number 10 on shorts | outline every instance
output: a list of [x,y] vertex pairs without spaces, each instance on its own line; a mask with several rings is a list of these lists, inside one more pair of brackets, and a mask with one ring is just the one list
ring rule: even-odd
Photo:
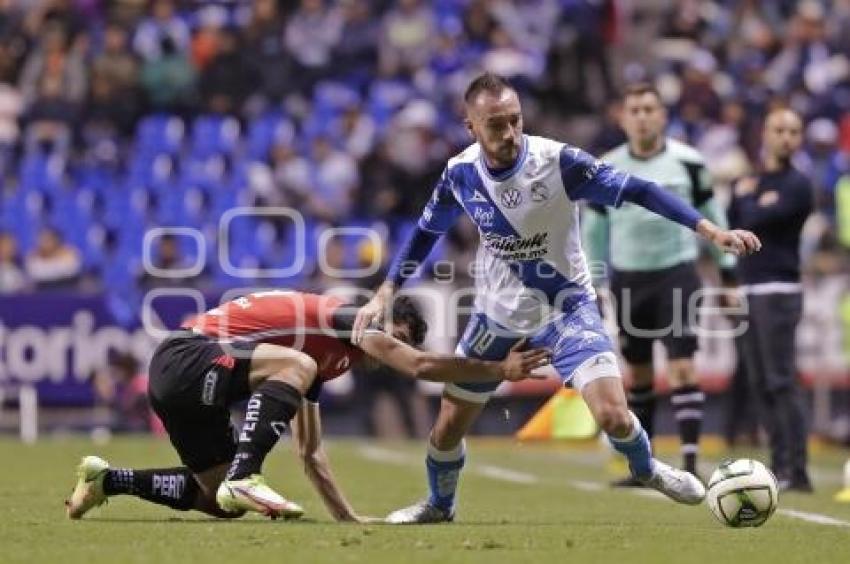
[[476,329],[470,342],[470,348],[477,356],[484,356],[489,348],[496,339],[496,335],[491,332],[485,324],[480,324]]

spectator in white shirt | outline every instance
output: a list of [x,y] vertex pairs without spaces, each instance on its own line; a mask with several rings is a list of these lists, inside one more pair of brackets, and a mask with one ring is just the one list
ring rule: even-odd
[[52,228],[43,228],[39,234],[36,247],[27,257],[25,263],[26,272],[38,289],[52,289],[73,287],[77,282],[81,272],[82,261],[79,252],[73,247],[64,242],[60,234]]

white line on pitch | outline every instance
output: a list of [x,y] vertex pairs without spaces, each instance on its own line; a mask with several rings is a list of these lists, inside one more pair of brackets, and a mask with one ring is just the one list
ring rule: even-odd
[[576,489],[583,491],[594,492],[601,491],[605,489],[604,485],[600,483],[591,481],[576,480],[572,480],[567,482],[570,486]]
[[414,458],[409,455],[378,446],[370,445],[365,445],[358,448],[359,452],[364,458],[378,462],[400,465],[411,465],[415,464]]
[[[470,471],[483,477],[520,484],[535,484],[541,482],[538,477],[528,473],[488,464],[470,466]],[[365,458],[379,462],[400,465],[416,465],[420,463],[419,459],[407,454],[372,445],[367,445],[359,448],[360,454]]]
[[785,516],[809,522],[818,524],[845,527],[850,527],[850,522],[821,514],[783,508],[776,511]]
[[481,465],[473,467],[473,471],[482,476],[499,480],[524,484],[534,484],[540,481],[538,477],[529,473],[521,472],[493,465]]
[[[473,472],[481,476],[498,480],[524,484],[534,484],[540,482],[540,478],[532,474],[492,465],[478,465],[471,468]],[[363,457],[378,462],[410,466],[418,465],[421,461],[416,457],[374,445],[363,445],[358,450]],[[776,511],[783,516],[816,524],[843,527],[850,527],[850,522],[839,519],[822,514],[797,510],[788,508],[781,508]],[[566,483],[576,489],[584,491],[600,491],[606,488],[604,484],[592,481],[572,480]],[[631,494],[649,498],[667,500],[665,496],[653,490],[641,489],[633,489]]]
[[[843,527],[850,527],[850,522],[835,518],[827,515],[816,513],[803,511],[787,508],[779,508],[776,512],[787,517],[804,521],[816,524]],[[668,499],[662,493],[649,489],[635,489],[632,493],[636,495],[663,500]]]

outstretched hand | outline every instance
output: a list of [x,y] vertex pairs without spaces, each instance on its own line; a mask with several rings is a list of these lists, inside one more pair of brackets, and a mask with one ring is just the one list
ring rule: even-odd
[[756,235],[749,231],[737,229],[731,230],[724,230],[719,228],[707,220],[703,219],[697,226],[697,231],[719,248],[725,252],[731,253],[737,256],[745,256],[760,251],[762,244]]
[[716,238],[711,241],[725,252],[729,252],[738,256],[744,256],[758,252],[761,248],[761,243],[757,236],[750,231],[742,230],[733,230],[729,231],[722,231],[717,234]]
[[511,348],[509,353],[505,359],[500,363],[503,379],[509,381],[517,381],[529,378],[541,378],[541,376],[532,373],[533,370],[547,365],[551,363],[551,350],[543,348],[524,350],[527,344],[527,339],[521,339]]

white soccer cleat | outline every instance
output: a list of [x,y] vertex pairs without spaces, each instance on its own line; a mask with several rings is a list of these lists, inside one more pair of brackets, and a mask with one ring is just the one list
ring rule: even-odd
[[79,519],[93,508],[101,505],[107,501],[107,497],[103,489],[103,482],[109,468],[109,462],[97,456],[85,456],[77,467],[77,482],[71,495],[65,502],[67,516],[71,519]]
[[385,522],[389,524],[433,524],[445,522],[452,522],[455,516],[454,511],[446,511],[431,504],[426,500],[424,500],[412,505],[395,511],[391,513],[386,517]]
[[221,509],[229,513],[240,513],[244,511],[253,511],[272,518],[296,519],[302,516],[304,511],[299,505],[284,498],[267,485],[263,477],[257,474],[241,480],[227,480],[221,483],[217,491],[216,500]]
[[644,481],[645,485],[658,491],[677,502],[690,505],[700,504],[706,496],[706,488],[698,478],[690,473],[673,467],[653,458],[653,475]]

